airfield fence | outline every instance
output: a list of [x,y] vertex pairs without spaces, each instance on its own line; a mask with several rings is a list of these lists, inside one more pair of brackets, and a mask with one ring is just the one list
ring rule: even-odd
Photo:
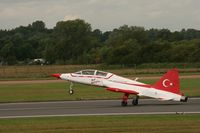
[[[84,69],[99,69],[121,75],[131,76],[141,74],[161,74],[166,72],[170,68],[150,68],[152,69],[146,68],[137,68],[136,66],[132,67],[111,67],[99,65],[52,65],[36,66],[28,65],[26,66],[0,66],[0,80],[6,80],[10,78],[14,79],[31,78],[29,79],[46,78],[50,78],[52,73],[66,73],[78,71]],[[200,71],[200,67],[196,67],[198,68],[179,68],[179,71],[182,73],[199,73]]]

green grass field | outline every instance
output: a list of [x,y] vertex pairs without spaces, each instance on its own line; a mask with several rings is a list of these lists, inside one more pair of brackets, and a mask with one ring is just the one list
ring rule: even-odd
[[32,101],[40,101],[59,100],[73,100],[92,99],[107,99],[118,98],[120,94],[106,91],[105,89],[100,87],[96,87],[78,84],[75,84],[73,88],[74,88],[75,93],[73,95],[69,95],[68,93],[69,83],[67,82],[65,83],[50,83],[24,84],[12,84],[0,85],[0,102],[13,102]]
[[67,132],[74,133],[83,133],[87,132],[87,133],[118,132],[128,132],[133,133],[131,132],[144,133],[200,133],[200,115],[128,115],[126,116],[83,116],[63,117],[59,117],[37,118],[29,118],[7,119],[0,119],[0,132],[3,133],[69,133]]
[[40,65],[34,66],[30,65],[24,66],[1,66],[0,69],[0,80],[11,80],[30,79],[49,79],[51,74],[56,73],[64,73],[75,72],[84,69],[98,69],[103,70],[117,74],[123,76],[133,76],[148,75],[157,74],[157,75],[165,73],[168,70],[175,67],[179,68],[180,73],[183,74],[200,74],[200,71],[199,64],[195,65],[192,67],[182,67],[185,65],[177,64],[153,64],[145,64],[147,65],[140,68],[140,67],[133,66],[131,67],[124,67],[116,65],[111,65],[107,66],[107,65],[100,64],[98,65],[50,65],[38,66]]
[[[27,84],[23,83],[19,84],[1,84],[0,87],[0,102],[14,102],[35,101],[39,101],[60,100],[73,100],[94,99],[121,99],[122,95],[121,93],[115,93],[108,91],[107,92],[104,88],[77,84],[75,84],[74,88],[75,94],[71,95],[68,94],[69,83],[68,82],[64,83],[31,83]],[[189,96],[200,96],[200,84],[199,79],[193,79],[187,78],[189,79],[181,79],[181,91],[185,94]],[[156,79],[152,80],[148,79],[145,80],[141,80],[142,82],[149,83],[153,83],[157,80]]]

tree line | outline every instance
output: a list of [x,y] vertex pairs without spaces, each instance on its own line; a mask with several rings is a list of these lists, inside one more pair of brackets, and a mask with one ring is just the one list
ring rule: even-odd
[[27,64],[33,59],[38,58],[43,58],[50,64],[107,64],[130,65],[146,63],[177,63],[182,62],[187,63],[200,62],[200,31],[193,29],[183,29],[180,31],[171,31],[167,29],[146,29],[143,27],[124,25],[111,31],[102,32],[100,29],[92,29],[90,24],[80,19],[64,21],[57,22],[54,28],[50,29],[46,28],[44,21],[36,21],[26,26],[22,26],[9,30],[0,30],[0,62],[4,65]]

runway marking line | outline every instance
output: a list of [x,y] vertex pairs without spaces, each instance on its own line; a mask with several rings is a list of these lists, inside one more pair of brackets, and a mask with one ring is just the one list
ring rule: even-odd
[[200,112],[148,112],[144,113],[107,113],[97,114],[99,113],[95,114],[71,114],[55,115],[35,115],[19,116],[4,116],[0,117],[0,119],[4,119],[19,118],[32,118],[47,117],[63,117],[78,116],[109,116],[124,115],[166,115],[170,114],[168,115],[172,114],[177,115],[192,114],[200,114]]

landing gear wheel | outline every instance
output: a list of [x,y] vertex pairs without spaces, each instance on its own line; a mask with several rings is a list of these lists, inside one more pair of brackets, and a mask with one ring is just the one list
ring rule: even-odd
[[132,105],[138,105],[138,99],[134,100],[132,100]]
[[133,106],[138,105],[138,102],[139,96],[136,96],[136,98],[132,100],[132,105],[135,105]]
[[127,93],[125,93],[122,99],[121,106],[127,106],[129,94]]
[[121,104],[121,106],[127,106],[127,101],[122,101]]
[[71,95],[74,94],[74,90],[69,90],[69,94]]
[[74,94],[74,91],[72,87],[73,87],[73,82],[70,82],[69,94],[71,95]]

